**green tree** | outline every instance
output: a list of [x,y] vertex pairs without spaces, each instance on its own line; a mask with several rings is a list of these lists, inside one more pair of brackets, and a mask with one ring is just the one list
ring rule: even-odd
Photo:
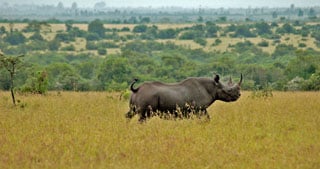
[[185,32],[184,32],[180,35],[179,39],[184,40],[192,40],[198,38],[202,38],[204,37],[204,33],[201,31],[190,30]]
[[255,24],[257,34],[261,35],[268,34],[272,34],[271,27],[268,23],[264,22],[259,22]]
[[65,22],[66,30],[68,32],[70,32],[73,28],[73,21],[71,20],[69,20]]
[[288,66],[287,65],[285,72],[288,78],[291,79],[297,76],[307,79],[314,73],[315,73],[319,64],[319,62],[317,58],[317,56],[313,56],[312,54],[305,52],[301,52],[299,51],[295,53],[297,53],[297,57],[289,61]]
[[98,19],[95,20],[89,23],[88,28],[88,32],[95,33],[101,37],[104,38],[105,36],[105,31],[106,31],[102,22],[103,21],[101,21]]
[[85,39],[86,37],[87,42],[90,41],[95,41],[100,39],[99,35],[96,33],[89,32],[88,34],[87,32]]
[[237,25],[235,32],[234,37],[256,37],[256,35],[255,34],[251,32],[250,27],[247,25],[239,25],[238,27]]
[[6,32],[6,28],[3,26],[1,26],[0,29],[0,35],[7,33]]
[[206,46],[207,42],[205,38],[198,38],[194,39],[194,41],[195,42],[202,46]]
[[292,45],[280,44],[278,45],[277,45],[273,54],[271,55],[275,58],[280,57],[286,56],[284,55],[295,56],[295,54],[296,48]]
[[309,17],[311,18],[316,16],[316,12],[314,8],[310,8],[308,14]]
[[273,13],[272,11],[272,16],[275,20],[278,16],[278,13],[275,11]]
[[65,42],[67,43],[73,41],[75,41],[75,36],[71,34],[66,32],[61,32],[63,33],[57,33],[55,37],[55,40],[57,40],[61,42]]
[[43,41],[45,40],[40,33],[41,32],[36,32],[31,36],[29,38],[30,40],[34,40]]
[[140,22],[143,23],[150,23],[151,21],[150,17],[144,17],[140,19]]
[[98,64],[94,63],[91,59],[90,61],[84,61],[79,63],[75,65],[75,67],[79,73],[82,78],[89,79],[93,79],[94,76],[95,78],[95,72],[97,65]]
[[72,65],[65,63],[52,63],[54,64],[50,64],[47,68],[49,86],[49,89],[60,90],[77,90],[77,86],[79,85],[81,78],[79,74],[78,74],[76,70]]
[[306,82],[305,87],[304,89],[307,90],[315,90],[319,91],[320,89],[320,71],[316,71],[318,72],[313,73],[310,77]]
[[142,24],[144,25],[138,25],[133,28],[133,32],[136,33],[143,33],[147,31],[148,27],[149,26]]
[[176,37],[177,31],[175,29],[169,28],[168,29],[160,30],[159,31],[157,36],[159,37],[157,38],[164,39],[174,39]]
[[208,22],[210,21],[206,22],[206,29],[205,27],[206,31],[206,37],[212,38],[213,37],[217,37],[217,33],[219,29],[219,27],[215,24],[212,22]]
[[133,78],[132,75],[132,69],[128,60],[129,59],[119,56],[113,55],[109,55],[100,66],[98,76],[98,78],[103,86],[101,86],[101,89],[108,90],[110,90],[109,87],[113,80],[113,83],[118,83],[122,84],[123,82],[127,82],[131,80]]
[[106,55],[107,53],[107,52],[106,48],[100,47],[97,49],[98,54],[101,55]]
[[27,26],[21,31],[26,32],[40,32],[42,27],[44,26],[45,27],[50,27],[50,25],[49,24],[45,22],[41,22],[34,20],[30,22],[29,22]]
[[295,33],[296,31],[294,27],[289,23],[285,23],[284,25],[276,30],[276,32],[282,34],[287,33],[291,34],[289,33]]
[[53,40],[52,40],[48,42],[48,46],[49,50],[53,51],[57,51],[59,49],[60,45],[60,41],[56,39],[55,39]]
[[48,90],[48,79],[47,72],[45,71],[38,71],[34,72],[30,75],[25,83],[25,84],[20,90],[23,92],[28,92],[40,94],[45,94]]
[[13,104],[16,105],[16,102],[14,92],[14,79],[17,71],[22,65],[22,61],[21,57],[25,56],[23,55],[22,55],[14,57],[4,56],[4,55],[0,53],[0,61],[1,65],[0,66],[5,68],[8,72],[10,76],[10,90],[12,98]]
[[303,17],[304,15],[304,13],[302,9],[299,9],[298,12],[298,17]]
[[23,43],[25,43],[26,39],[24,35],[21,32],[15,31],[14,32],[8,33],[6,37],[4,38],[5,42],[7,42],[11,44],[12,45],[17,45]]

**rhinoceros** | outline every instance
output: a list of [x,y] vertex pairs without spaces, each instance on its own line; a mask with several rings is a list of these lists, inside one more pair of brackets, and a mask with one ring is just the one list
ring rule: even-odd
[[236,101],[240,96],[240,88],[242,81],[242,74],[238,83],[232,83],[231,77],[227,84],[221,83],[219,75],[215,75],[213,78],[201,77],[191,77],[177,83],[164,83],[156,81],[152,82],[146,82],[142,84],[137,88],[134,88],[134,84],[139,80],[135,78],[129,87],[132,92],[129,103],[130,110],[125,116],[130,119],[137,114],[140,116],[139,121],[144,121],[148,118],[151,117],[153,112],[160,112],[176,116],[179,110],[183,117],[188,117],[192,111],[192,113],[197,113],[201,112],[202,115],[206,115],[210,120],[207,109],[211,104],[217,100],[228,102]]

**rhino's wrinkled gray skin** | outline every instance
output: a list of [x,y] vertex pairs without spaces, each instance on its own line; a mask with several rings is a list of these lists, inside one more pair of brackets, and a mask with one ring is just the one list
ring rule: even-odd
[[228,84],[224,84],[219,81],[220,77],[216,74],[214,78],[205,78],[201,77],[195,78],[189,78],[177,83],[168,84],[159,82],[148,82],[144,83],[135,89],[133,86],[137,82],[136,78],[130,87],[132,94],[130,100],[130,110],[125,116],[130,119],[137,113],[140,117],[139,121],[144,121],[146,118],[151,116],[151,112],[159,111],[165,113],[169,113],[175,115],[177,108],[182,112],[184,116],[188,116],[189,111],[191,106],[195,112],[201,112],[205,114],[209,118],[206,110],[214,101],[219,100],[227,102],[236,101],[240,96],[240,88],[242,80],[242,73],[241,78],[239,83],[233,84],[230,77]]

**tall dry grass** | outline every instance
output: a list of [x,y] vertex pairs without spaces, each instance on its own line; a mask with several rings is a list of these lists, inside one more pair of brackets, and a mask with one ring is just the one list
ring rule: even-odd
[[250,98],[250,92],[245,92],[237,102],[230,103],[216,102],[209,109],[210,123],[200,119],[190,120],[164,120],[154,117],[143,124],[139,124],[136,117],[128,123],[123,115],[128,109],[127,101],[119,100],[119,94],[115,93],[95,92],[78,93],[74,92],[51,92],[46,96],[33,95],[23,96],[18,96],[20,103],[15,108],[11,105],[9,92],[0,92],[0,168],[156,168],[320,168],[320,117],[319,92],[274,92],[273,97],[265,98]]

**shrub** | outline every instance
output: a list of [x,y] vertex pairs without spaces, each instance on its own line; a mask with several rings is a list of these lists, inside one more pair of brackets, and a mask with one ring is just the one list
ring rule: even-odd
[[138,25],[134,27],[133,30],[134,33],[142,33],[146,32],[148,27],[146,26],[148,25]]
[[298,46],[302,48],[307,46],[306,45],[305,43],[299,43],[299,45]]
[[260,42],[259,41],[258,46],[263,47],[268,47],[269,46],[269,42],[264,40]]
[[206,46],[207,42],[206,39],[202,38],[198,38],[194,39],[194,41],[195,42],[201,45],[202,46]]
[[216,39],[214,43],[213,42],[212,46],[216,46],[222,43],[222,40],[218,38],[219,39]]
[[67,45],[69,46],[62,47],[61,50],[64,51],[75,51],[75,46],[73,45]]
[[103,38],[105,35],[105,29],[102,22],[98,19],[95,20],[89,23],[88,28],[88,32],[94,33],[98,35],[98,37],[99,37]]
[[104,48],[101,47],[97,49],[98,54],[101,55],[106,55],[107,54],[107,50]]
[[251,98],[266,98],[273,97],[272,88],[270,85],[265,85],[264,87],[260,88],[258,87],[257,89],[253,90],[251,94]]
[[88,41],[86,43],[86,49],[89,50],[97,50],[97,45],[94,43],[96,42]]
[[101,39],[100,38],[98,34],[96,33],[94,33],[90,32],[92,33],[87,33],[86,38],[87,41],[93,41]]
[[44,39],[39,32],[36,32],[28,39],[32,40],[36,40],[43,41]]
[[5,42],[7,42],[11,44],[12,45],[17,45],[23,43],[25,43],[26,39],[24,35],[20,32],[14,32],[7,34],[8,35],[4,38]]
[[60,41],[55,39],[53,40],[48,42],[48,46],[49,50],[54,51],[58,50],[60,46]]
[[26,93],[45,94],[48,90],[48,79],[47,72],[45,71],[39,71],[37,72],[32,74],[32,76],[28,78],[28,79],[25,85],[20,88],[19,91],[25,93]]
[[180,35],[179,39],[184,40],[190,40],[203,37],[203,32],[199,31],[187,31],[185,32],[184,32]]
[[303,85],[305,82],[306,81],[302,78],[297,76],[298,77],[296,77],[289,81],[285,87],[285,90],[294,91],[298,91],[303,89]]

